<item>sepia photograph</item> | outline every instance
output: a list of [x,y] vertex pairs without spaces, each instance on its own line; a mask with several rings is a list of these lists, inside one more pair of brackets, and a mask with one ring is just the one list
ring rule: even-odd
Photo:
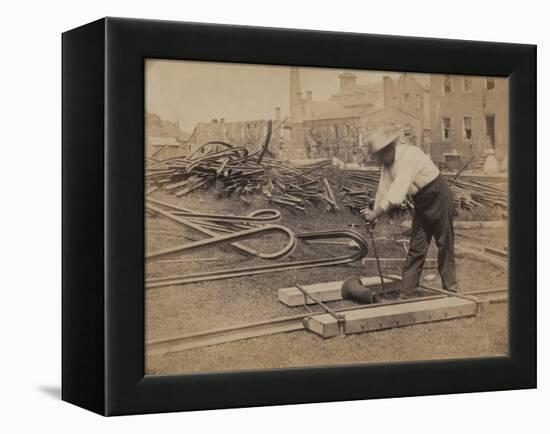
[[507,77],[380,71],[158,59],[146,59],[144,64],[145,324],[145,374],[154,375],[494,357],[508,355],[508,164],[509,94]]

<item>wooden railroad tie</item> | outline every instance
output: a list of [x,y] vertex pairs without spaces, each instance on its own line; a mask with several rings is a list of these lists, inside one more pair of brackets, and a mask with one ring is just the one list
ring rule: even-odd
[[[323,302],[337,301],[342,299],[341,288],[344,281],[334,281],[308,285],[303,285],[303,287],[316,298]],[[296,286],[278,289],[278,298],[281,303],[291,307],[300,306],[306,304],[316,304],[316,302],[310,298],[305,296]],[[363,285],[380,292],[382,289],[379,275],[370,277],[362,277],[361,281]],[[384,280],[386,291],[390,293],[399,291],[401,282],[385,278]],[[390,275],[395,279],[400,279],[399,276]]]
[[[384,306],[370,305],[364,308],[343,313],[344,317],[343,329],[345,334],[349,334],[386,329],[423,323],[473,316],[477,314],[477,306],[476,302],[456,297],[443,297],[438,299],[415,301]],[[319,314],[304,319],[305,328],[325,338],[336,336],[340,334],[338,321],[330,314]]]

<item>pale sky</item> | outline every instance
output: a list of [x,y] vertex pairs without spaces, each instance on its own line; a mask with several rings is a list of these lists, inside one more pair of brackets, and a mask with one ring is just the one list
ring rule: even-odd
[[[197,122],[208,122],[215,118],[225,118],[227,122],[234,121],[274,118],[275,106],[280,106],[283,118],[288,115],[290,67],[231,63],[148,59],[146,63],[145,76],[145,105],[147,111],[157,114],[164,120],[179,121],[181,130],[191,133]],[[307,90],[313,91],[313,100],[325,100],[339,90],[338,75],[347,70],[337,69],[307,68],[300,67],[300,84],[304,97]],[[355,70],[349,70],[357,76],[357,84],[373,83],[381,80],[384,75],[399,76],[395,73]]]

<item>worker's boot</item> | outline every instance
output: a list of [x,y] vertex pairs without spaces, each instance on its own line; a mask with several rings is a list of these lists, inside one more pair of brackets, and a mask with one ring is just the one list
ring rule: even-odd
[[418,297],[420,292],[418,288],[414,288],[412,289],[401,289],[399,294],[399,298],[404,299],[409,299]]
[[451,287],[443,288],[446,290],[450,292],[457,293],[461,292],[460,291],[458,283]]

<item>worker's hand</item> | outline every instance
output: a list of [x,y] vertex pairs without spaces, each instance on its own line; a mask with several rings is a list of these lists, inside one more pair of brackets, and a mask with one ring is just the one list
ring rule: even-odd
[[371,210],[367,208],[364,208],[360,210],[361,217],[362,216],[366,222],[371,224],[375,222],[378,216]]

